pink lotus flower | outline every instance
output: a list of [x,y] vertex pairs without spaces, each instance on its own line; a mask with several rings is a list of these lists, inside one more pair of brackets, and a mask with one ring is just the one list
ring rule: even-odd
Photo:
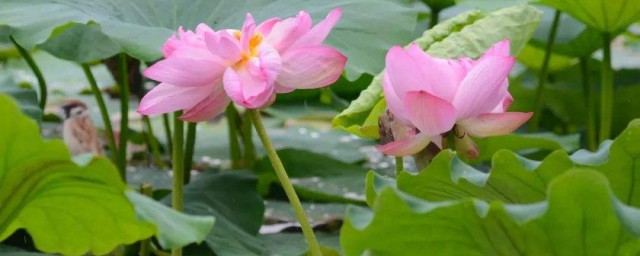
[[505,112],[513,101],[508,91],[508,75],[516,61],[509,53],[509,40],[503,40],[495,45],[477,60],[462,57],[455,60],[440,59],[428,55],[415,44],[410,45],[407,50],[398,46],[391,48],[386,57],[386,70],[383,76],[383,89],[389,110],[399,121],[405,129],[395,141],[378,146],[379,151],[389,155],[399,156],[415,154],[423,149],[432,141],[441,148],[443,134],[453,130],[462,149],[470,158],[478,155],[477,147],[467,135],[482,137],[508,134],[518,128],[531,117],[533,113]]
[[222,112],[231,100],[245,107],[255,109],[271,104],[275,99],[276,93],[284,93],[299,89],[308,89],[324,87],[335,82],[343,71],[347,58],[332,47],[321,44],[341,17],[342,10],[338,8],[329,12],[326,19],[312,27],[311,17],[302,11],[295,17],[285,19],[273,18],[256,25],[251,14],[247,14],[242,30],[223,30],[215,31],[204,24],[198,25],[195,32],[179,29],[178,34],[169,38],[163,47],[163,54],[165,58],[147,69],[144,75],[161,83],[144,96],[138,109],[139,113],[149,115],[185,110],[181,119],[193,122],[207,120]]

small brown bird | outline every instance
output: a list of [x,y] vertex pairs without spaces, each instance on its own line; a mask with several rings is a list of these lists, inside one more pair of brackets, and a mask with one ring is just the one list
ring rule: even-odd
[[92,153],[95,155],[102,155],[103,153],[101,144],[98,138],[97,130],[90,118],[88,114],[88,108],[86,104],[78,100],[66,100],[60,107],[59,111],[63,118],[63,138],[72,155],[77,155],[85,153]]

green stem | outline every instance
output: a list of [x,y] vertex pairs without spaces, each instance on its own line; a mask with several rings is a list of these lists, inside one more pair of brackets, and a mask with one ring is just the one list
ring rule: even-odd
[[9,37],[20,54],[25,60],[38,80],[39,88],[39,105],[40,109],[44,111],[46,106],[47,96],[47,87],[46,82],[42,73],[32,57],[27,50],[22,47],[17,43],[13,37]]
[[610,138],[613,109],[614,91],[614,79],[611,64],[611,52],[610,48],[611,40],[611,34],[606,32],[602,34],[603,40],[603,59],[601,69],[601,85],[600,118],[600,131],[599,142],[601,143]]
[[536,90],[534,105],[534,116],[531,121],[530,129],[531,133],[537,131],[542,114],[543,108],[542,96],[547,78],[548,68],[552,52],[556,37],[560,19],[561,12],[557,10],[555,12],[553,21],[550,33],[548,39],[546,47],[542,65],[539,73],[538,80],[538,84]]
[[436,9],[432,9],[430,17],[430,20],[429,27],[432,28],[436,25],[438,24],[439,20],[439,16],[440,10]]
[[403,159],[402,155],[401,156],[395,157],[395,160],[396,174],[398,174],[402,171],[404,170]]
[[244,111],[246,112],[242,115],[243,122],[242,123],[242,137],[244,149],[244,163],[246,168],[252,169],[257,156],[253,142],[252,122],[251,117],[248,111]]
[[172,155],[172,143],[171,126],[169,118],[169,114],[165,113],[162,115],[164,129],[167,143],[167,151],[168,155]]
[[[174,145],[172,153],[173,175],[172,208],[178,211],[183,211],[183,197],[184,175],[184,166],[183,143],[184,123],[178,118],[182,115],[182,111],[178,111],[174,113],[174,126],[173,145]],[[172,251],[172,256],[182,256],[182,248],[174,248]]]
[[238,140],[238,136],[237,132],[239,115],[234,105],[233,104],[229,104],[225,111],[225,115],[227,120],[228,133],[231,158],[231,169],[238,169],[242,167],[242,157],[240,149],[240,145]]
[[119,152],[118,161],[118,167],[123,181],[126,181],[127,150],[128,136],[129,130],[128,126],[129,98],[129,81],[126,54],[124,53],[120,53],[118,66],[120,75],[120,96],[121,108],[120,131],[119,143],[118,154]]
[[154,162],[157,168],[162,169],[164,169],[164,165],[162,159],[162,158],[156,138],[154,134],[152,125],[148,116],[142,116],[143,121],[146,129],[147,138],[147,142],[153,157]]
[[[139,256],[149,256],[151,251],[151,238],[143,239],[140,243],[140,247]],[[147,183],[143,182],[140,186],[140,193],[148,197],[152,198],[153,196],[153,189],[151,185]]]
[[280,182],[289,200],[299,222],[306,240],[310,248],[311,255],[316,256],[321,256],[322,254],[318,243],[311,227],[309,223],[301,203],[278,155],[277,154],[275,149],[270,140],[263,124],[258,110],[252,109],[248,109],[249,114],[250,114],[257,133],[265,149]]
[[192,165],[193,163],[193,159],[195,147],[196,135],[197,127],[197,123],[188,123],[187,128],[186,143],[185,147],[184,160],[184,184],[188,184],[190,182]]
[[101,91],[98,87],[97,83],[93,74],[88,64],[80,64],[88,81],[90,85],[92,92],[94,95],[100,111],[102,120],[104,124],[105,130],[106,135],[111,156],[114,163],[118,163],[118,155],[110,117]]
[[596,114],[595,95],[593,86],[589,80],[589,70],[588,65],[589,57],[581,57],[579,61],[581,70],[582,80],[584,95],[587,111],[587,128],[586,133],[588,149],[593,151],[597,149],[597,133]]

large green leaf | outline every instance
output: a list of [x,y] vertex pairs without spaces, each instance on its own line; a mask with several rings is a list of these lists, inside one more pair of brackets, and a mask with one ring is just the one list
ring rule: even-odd
[[4,239],[18,229],[23,228],[31,235],[37,248],[45,252],[79,255],[89,252],[96,254],[106,254],[119,244],[127,244],[151,236],[156,228],[151,224],[137,220],[133,207],[125,196],[126,185],[121,182],[117,170],[106,158],[95,158],[85,166],[79,166],[72,162],[69,154],[62,141],[42,141],[36,123],[21,113],[14,102],[8,96],[0,94],[0,115],[11,122],[0,122],[0,168],[0,240]]
[[[511,39],[511,52],[514,56],[523,48],[532,35],[541,17],[541,12],[529,5],[519,5],[512,7],[506,8],[487,14],[477,11],[473,11],[461,14],[449,20],[443,22],[424,33],[422,37],[415,40],[418,45],[431,55],[444,58],[453,58],[464,56],[474,58],[478,57],[491,46],[501,40],[507,38]],[[379,107],[382,101],[381,74],[378,74],[374,79],[369,87],[345,110],[333,120],[334,127],[351,132],[360,136],[375,138],[379,136],[377,130],[377,120],[380,114],[384,112],[384,108]]]
[[521,134],[513,133],[507,135],[473,139],[478,146],[480,154],[475,160],[465,159],[467,162],[474,163],[480,163],[491,159],[495,153],[503,149],[505,149],[517,152],[523,155],[538,153],[541,151],[547,152],[555,150],[564,150],[570,152],[578,149],[580,145],[580,137],[578,134],[562,136],[559,136],[552,133],[543,133]]
[[[359,166],[342,162],[326,156],[302,150],[292,149],[278,150],[278,154],[300,197],[304,199],[320,201],[345,202],[357,203],[360,204],[364,203],[364,180],[367,170]],[[265,157],[256,164],[255,170],[259,173],[260,179],[259,187],[262,193],[267,193],[272,183],[279,184],[278,179],[268,158]]]
[[60,27],[53,31],[53,35],[45,42],[38,47],[60,58],[80,63],[86,63],[107,58],[116,54],[121,50],[118,42],[102,33],[99,25],[94,23],[84,24],[70,22]]
[[439,154],[426,169],[416,174],[401,172],[397,179],[397,187],[401,190],[415,196],[432,201],[452,200],[466,198],[476,198],[489,201],[497,200],[510,203],[532,203],[544,200],[547,184],[556,176],[574,166],[568,155],[562,151],[557,151],[551,154],[541,162],[534,161],[523,158],[507,150],[497,151],[493,158],[491,171],[487,173],[477,170],[461,161],[453,151],[445,151]]
[[498,201],[490,203],[475,199],[452,200],[439,202],[425,201],[405,194],[389,187],[383,190],[376,200],[372,211],[353,207],[347,211],[347,218],[341,232],[341,244],[345,255],[547,255],[636,255],[640,248],[639,233],[637,228],[640,218],[640,209],[625,205],[613,197],[606,178],[598,172],[587,169],[573,169],[551,181],[547,193],[548,200],[532,204],[505,204]]
[[158,227],[156,235],[160,244],[165,248],[178,248],[194,242],[200,242],[204,240],[206,236],[210,233],[214,223],[214,218],[210,216],[193,216],[178,212],[158,202],[153,199],[130,190],[125,193],[129,200],[134,204],[137,215],[143,220],[153,223]]
[[[200,174],[190,183],[185,187],[184,196],[184,207],[186,213],[197,215],[213,215],[216,221],[214,230],[205,237],[206,245],[218,255],[262,255],[264,251],[264,246],[257,236],[263,218],[264,210],[263,200],[256,191],[256,180],[254,176],[242,171],[234,171],[218,173],[212,171]],[[167,197],[166,203],[170,202]]]
[[[135,57],[144,61],[152,61],[161,57],[161,46],[170,35],[180,26],[193,29],[199,23],[204,22],[216,29],[241,27],[246,12],[252,12],[258,21],[275,16],[286,17],[294,15],[301,10],[305,10],[311,14],[315,20],[323,18],[330,9],[340,6],[344,8],[343,18],[327,39],[327,43],[336,47],[350,58],[346,68],[349,79],[356,79],[363,73],[376,73],[382,69],[382,60],[388,48],[396,44],[404,44],[410,41],[417,17],[416,11],[408,7],[406,0],[354,0],[336,1],[270,0],[247,1],[225,0],[159,0],[127,1],[123,0],[88,1],[68,0],[61,1],[46,0],[11,0],[4,2],[0,14],[0,24],[9,25],[12,29],[12,34],[20,44],[30,49],[48,40],[54,30],[71,22],[86,24],[90,21],[100,24],[100,31],[90,32],[102,37],[107,36],[119,44],[122,50]],[[64,43],[45,48],[56,55],[66,51]],[[93,39],[88,39],[75,42],[92,43]],[[82,49],[89,49],[88,46],[77,46]]]
[[586,1],[574,0],[539,0],[540,3],[553,7],[561,11],[566,12],[587,25],[604,32],[618,32],[624,30],[633,22],[640,20],[640,7],[635,0],[590,0]]

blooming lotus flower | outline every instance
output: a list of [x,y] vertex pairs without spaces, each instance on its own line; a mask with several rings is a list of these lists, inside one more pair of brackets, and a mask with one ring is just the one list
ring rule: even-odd
[[378,146],[379,151],[389,155],[400,156],[414,154],[424,149],[431,141],[441,148],[443,134],[451,131],[455,133],[458,149],[462,149],[470,157],[478,156],[477,147],[468,135],[480,138],[507,134],[518,128],[531,117],[533,113],[505,112],[513,101],[508,91],[508,75],[515,63],[515,58],[509,55],[509,40],[503,40],[492,47],[476,61],[465,57],[453,60],[441,59],[430,56],[423,51],[415,44],[411,44],[406,50],[398,46],[391,48],[386,57],[386,69],[383,75],[383,89],[388,108],[402,128],[396,128],[395,141]]
[[150,91],[141,101],[138,111],[142,114],[149,115],[185,110],[181,119],[194,122],[206,120],[220,114],[231,100],[245,107],[254,109],[263,107],[273,102],[276,94],[290,92],[296,89],[308,89],[324,87],[335,82],[341,74],[347,59],[338,50],[321,44],[341,17],[342,10],[338,8],[331,11],[324,20],[312,27],[311,17],[307,13],[302,11],[295,17],[285,19],[273,18],[256,25],[252,15],[248,14],[241,30],[233,30],[229,29],[216,31],[204,24],[198,25],[195,31],[184,31],[181,27],[176,35],[171,36],[164,45],[162,50],[165,58],[145,70],[144,75],[161,83]]

